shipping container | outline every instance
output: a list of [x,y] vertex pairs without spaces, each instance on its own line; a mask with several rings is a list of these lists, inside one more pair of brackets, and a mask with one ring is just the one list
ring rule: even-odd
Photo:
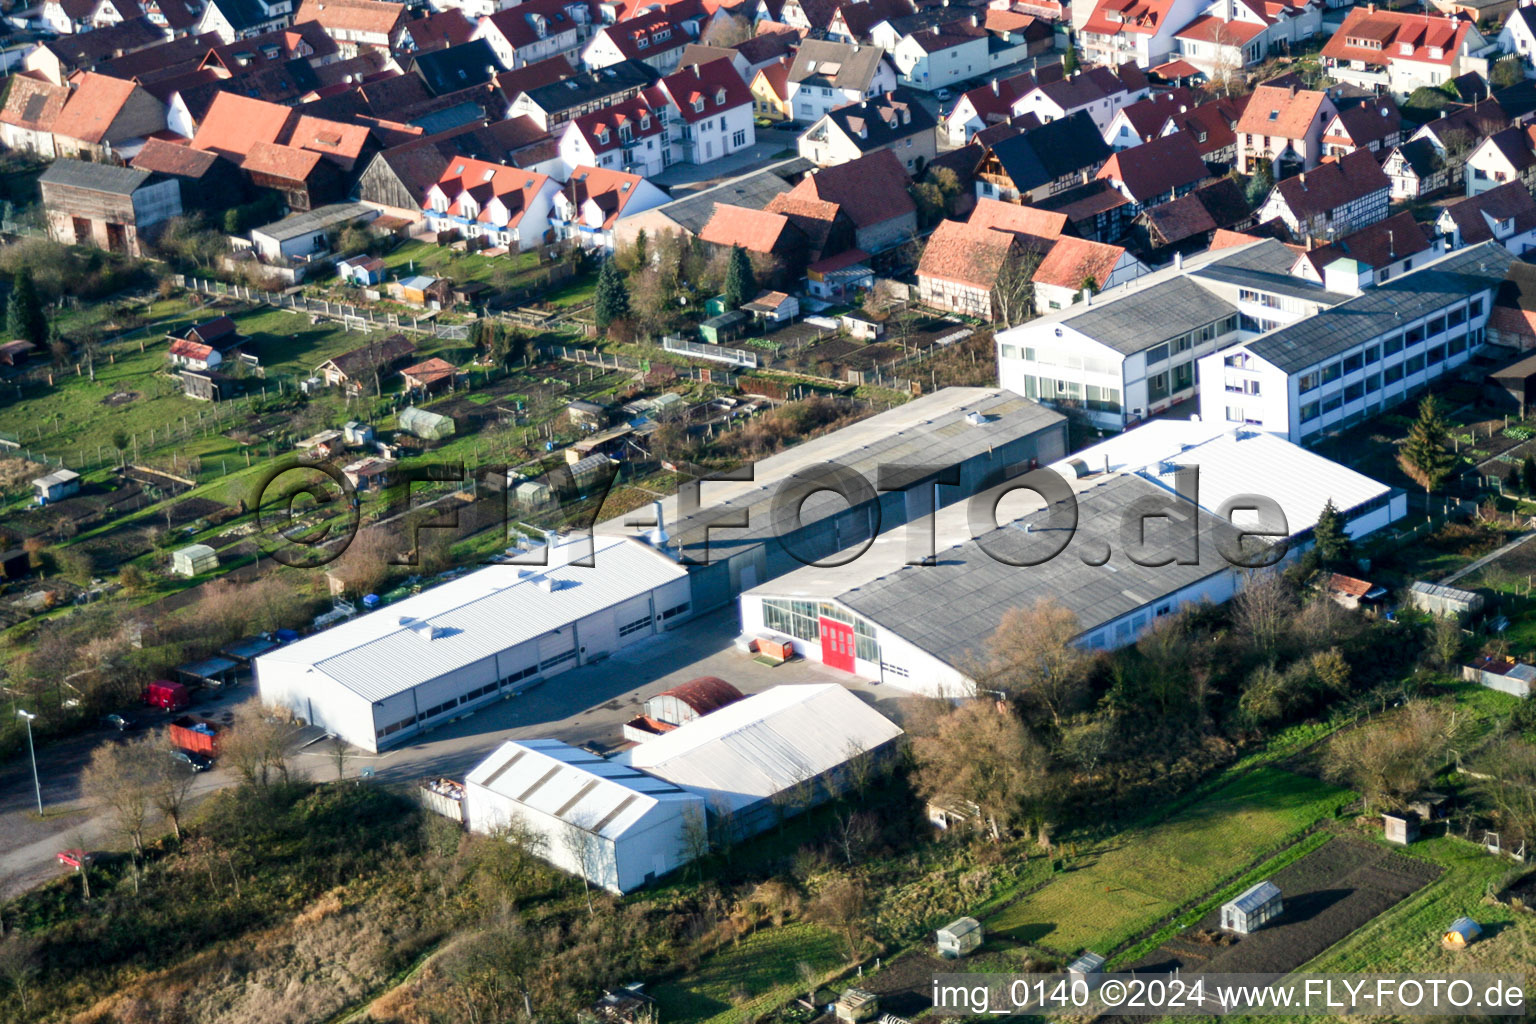
[[171,721],[169,725],[169,734],[172,745],[180,749],[206,755],[211,758],[218,756],[220,735],[223,731],[223,727],[213,722],[191,716],[183,716]]
[[144,690],[143,699],[146,704],[168,710],[181,710],[190,706],[191,701],[189,689],[183,684],[163,680],[159,680],[149,684]]

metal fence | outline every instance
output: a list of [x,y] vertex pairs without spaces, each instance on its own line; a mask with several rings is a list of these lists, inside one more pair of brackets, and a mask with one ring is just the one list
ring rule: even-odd
[[394,313],[381,313],[371,308],[309,297],[296,293],[272,292],[243,285],[182,275],[174,275],[173,280],[177,285],[211,296],[232,298],[339,320],[345,329],[366,331],[379,330],[405,331],[431,335],[438,339],[463,341],[469,338],[469,326],[465,324],[441,324],[430,318],[402,317]]
[[[651,363],[627,356],[561,345],[547,345],[540,348],[546,355],[563,360],[594,366],[610,370],[630,372],[648,372],[651,368]],[[680,377],[735,388],[739,379],[737,374],[727,370],[708,367],[678,366],[667,366]]]
[[681,335],[666,335],[663,340],[663,349],[668,352],[713,361],[722,362],[746,368],[759,368],[759,358],[755,353],[745,350],[704,343],[687,341]]

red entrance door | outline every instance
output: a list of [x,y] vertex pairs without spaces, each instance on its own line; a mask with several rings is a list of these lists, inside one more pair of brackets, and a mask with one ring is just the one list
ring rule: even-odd
[[853,627],[850,625],[823,617],[819,621],[819,625],[823,664],[850,672],[854,671],[854,661],[855,645]]

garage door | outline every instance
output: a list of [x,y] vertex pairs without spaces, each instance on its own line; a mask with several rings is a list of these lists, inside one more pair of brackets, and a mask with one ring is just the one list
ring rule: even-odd
[[569,625],[539,638],[540,670],[546,671],[569,666],[576,662],[575,629]]

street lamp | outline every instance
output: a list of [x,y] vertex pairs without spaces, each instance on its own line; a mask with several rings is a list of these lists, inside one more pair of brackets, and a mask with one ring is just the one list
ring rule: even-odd
[[17,709],[17,715],[27,721],[27,731],[29,750],[30,755],[39,815],[44,815],[43,806],[31,730],[31,723],[37,716],[24,710]]

